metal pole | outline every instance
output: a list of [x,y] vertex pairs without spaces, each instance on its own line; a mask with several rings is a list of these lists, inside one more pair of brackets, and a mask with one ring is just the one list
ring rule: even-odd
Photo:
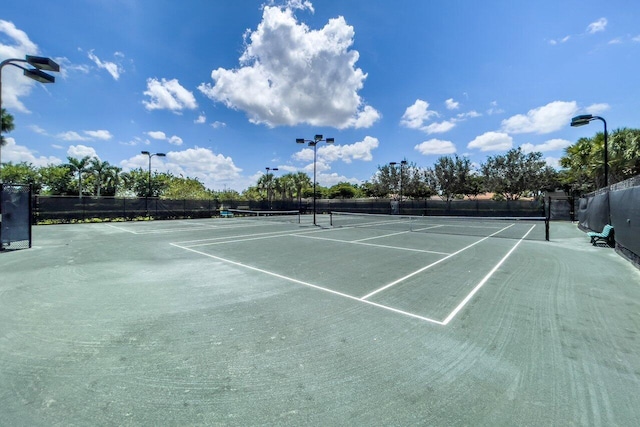
[[313,224],[316,225],[316,158],[317,146],[317,142],[315,142],[313,146],[314,146],[314,172],[313,193]]

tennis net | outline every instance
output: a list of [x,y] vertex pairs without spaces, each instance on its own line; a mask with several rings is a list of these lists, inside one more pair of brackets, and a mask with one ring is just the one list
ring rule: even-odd
[[549,240],[549,220],[544,217],[466,217],[420,216],[372,214],[345,212],[331,212],[331,227],[352,227],[378,229],[397,231],[432,233],[454,235],[464,235],[484,237],[493,237],[535,240]]
[[250,219],[291,223],[300,223],[300,214],[298,210],[284,210],[280,211],[272,210],[255,210],[233,209],[229,209],[226,211],[230,213],[235,217],[239,217],[245,219]]

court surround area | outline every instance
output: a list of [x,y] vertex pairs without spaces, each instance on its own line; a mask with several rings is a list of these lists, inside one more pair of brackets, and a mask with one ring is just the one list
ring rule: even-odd
[[42,226],[33,228],[33,249],[0,253],[0,410],[7,425],[635,425],[640,424],[636,393],[640,386],[640,272],[609,248],[593,247],[584,233],[571,223],[551,223],[550,241],[544,241],[544,224],[487,225],[485,231],[453,234],[420,231],[393,223],[393,227],[333,226],[328,216],[318,216],[318,226],[312,226],[310,216],[303,215],[297,223],[237,216],[213,219]]

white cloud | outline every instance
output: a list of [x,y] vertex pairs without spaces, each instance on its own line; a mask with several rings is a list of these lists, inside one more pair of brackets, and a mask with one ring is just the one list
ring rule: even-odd
[[475,111],[476,110],[470,110],[472,111],[457,114],[457,119],[460,120],[464,120],[468,118],[475,118],[480,117],[483,115],[482,114]]
[[456,152],[456,148],[453,142],[449,141],[434,139],[430,139],[432,140],[425,141],[415,146],[414,149],[424,155],[445,154],[452,154]]
[[80,159],[87,156],[92,158],[94,157],[100,159],[96,152],[94,148],[82,145],[73,146],[72,144],[67,151],[67,156]]
[[421,130],[428,134],[439,133],[444,133],[452,129],[455,125],[455,121],[451,120],[446,120],[439,123],[433,123],[427,126],[422,127]]
[[401,119],[401,125],[413,129],[421,129],[424,125],[424,123],[433,117],[437,117],[440,115],[435,111],[429,109],[429,103],[421,99],[417,99],[412,106],[407,107]]
[[170,144],[179,146],[183,144],[183,140],[179,137],[174,135],[167,139]]
[[152,138],[158,140],[166,141],[173,145],[178,145],[178,146],[183,144],[183,139],[175,135],[168,137],[164,132],[160,131],[150,131],[145,133]]
[[343,17],[332,19],[320,30],[312,30],[306,24],[298,22],[290,7],[312,8],[310,2],[295,1],[288,7],[264,6],[262,20],[256,30],[245,32],[245,50],[240,58],[240,68],[229,70],[221,68],[212,71],[211,76],[215,83],[202,83],[198,88],[203,94],[215,101],[224,103],[228,108],[244,111],[252,123],[270,126],[308,124],[315,126],[332,126],[338,128],[371,126],[380,116],[377,111],[364,103],[358,93],[362,88],[367,75],[355,65],[359,58],[359,52],[350,49],[355,35],[353,27],[349,26]]
[[487,111],[488,116],[489,115],[493,115],[500,114],[504,113],[504,110],[498,107],[498,103],[497,101],[493,101],[490,103],[490,107]]
[[505,151],[511,149],[513,146],[513,140],[508,134],[499,132],[487,132],[477,137],[467,145],[467,148],[472,149],[479,149],[484,152],[487,151]]
[[108,140],[112,138],[113,137],[111,133],[107,130],[97,130],[93,131],[84,131],[84,133],[88,135],[90,137],[96,139],[104,140]]
[[93,49],[87,53],[89,58],[98,66],[98,68],[104,69],[116,80],[118,80],[121,74],[124,70],[120,66],[114,62],[102,61],[93,53]]
[[605,31],[608,22],[606,18],[603,17],[592,23],[588,25],[586,32],[590,34],[593,34],[599,32]]
[[152,138],[158,140],[166,140],[167,138],[165,133],[161,131],[150,131],[146,133],[146,134]]
[[148,102],[146,99],[143,103],[148,110],[165,109],[178,113],[185,109],[193,109],[197,108],[197,103],[193,94],[182,86],[177,79],[168,80],[164,79],[159,80],[155,78],[147,78],[147,89],[143,94],[151,98]]
[[546,164],[551,167],[555,169],[560,169],[561,167],[560,162],[560,158],[552,157],[546,157],[545,160]]
[[90,137],[80,135],[80,134],[74,131],[68,131],[56,135],[57,138],[67,141],[87,141],[91,139]]
[[549,40],[549,44],[554,45],[565,43],[572,37],[569,35],[566,36],[560,39],[553,39]]
[[218,121],[214,121],[211,125],[214,129],[222,128],[226,127],[226,123]]
[[[360,141],[353,144],[339,145],[341,144],[331,144],[319,145],[317,149],[317,163],[322,163],[328,166],[328,163],[339,160],[341,160],[345,163],[350,163],[354,160],[369,161],[373,159],[372,151],[379,146],[379,142],[377,138],[366,136],[363,141]],[[293,160],[308,162],[313,162],[314,150],[311,148],[304,148],[292,156]]]
[[37,153],[24,146],[17,145],[14,138],[10,137],[5,137],[6,145],[2,147],[2,161],[16,163],[24,162],[32,164],[37,167],[41,167],[53,164],[61,164],[62,160],[56,157],[52,156],[47,157],[43,156],[37,156]]
[[534,133],[543,134],[553,132],[561,129],[567,126],[571,118],[579,110],[575,101],[567,102],[559,101],[555,101],[546,105],[529,111],[526,115],[520,114],[511,117],[502,121],[502,130],[509,133],[519,134],[520,133]]
[[[235,165],[232,158],[217,154],[206,148],[195,147],[180,151],[171,151],[166,153],[166,157],[155,159],[153,165],[154,170],[169,172],[177,176],[182,175],[186,177],[197,178],[208,188],[221,189],[225,186],[239,191],[255,184],[255,180],[251,181],[241,176],[242,169]],[[140,154],[120,163],[122,169],[129,170],[136,168],[148,169],[148,157]]]
[[203,113],[199,115],[194,121],[195,124],[202,124],[206,123],[206,117],[204,113]]
[[454,101],[453,98],[450,98],[445,101],[446,108],[450,110],[455,110],[459,108],[459,102]]
[[606,103],[597,103],[589,106],[585,108],[585,110],[588,114],[597,115],[609,110],[610,109],[610,105]]
[[640,35],[638,35],[631,38],[633,39],[630,39],[634,42],[640,42]]
[[[29,113],[29,111],[19,98],[29,95],[33,86],[35,85],[35,81],[23,77],[21,71],[14,67],[6,67],[3,69],[2,82],[2,106],[8,109],[14,109],[23,113]],[[0,19],[0,59],[13,58],[21,58],[28,54],[37,55],[39,50],[37,45],[31,41],[26,33],[18,28],[11,22]]]
[[571,145],[573,143],[567,140],[561,139],[551,139],[541,144],[535,145],[530,143],[526,143],[521,145],[522,150],[526,153],[537,152],[544,152],[561,150]]

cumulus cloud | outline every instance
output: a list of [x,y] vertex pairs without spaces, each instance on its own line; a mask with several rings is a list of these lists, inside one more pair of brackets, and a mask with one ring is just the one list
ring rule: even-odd
[[429,103],[421,99],[417,99],[412,106],[407,107],[401,119],[401,125],[413,129],[421,129],[426,121],[428,121],[434,117],[438,117],[440,115],[435,111],[429,109]]
[[[169,172],[177,176],[181,175],[186,177],[197,178],[208,188],[221,188],[225,186],[241,190],[251,184],[239,175],[242,169],[236,166],[232,158],[214,152],[206,148],[195,147],[180,151],[171,151],[166,153],[166,157],[154,159],[155,169]],[[130,159],[122,161],[120,165],[125,170],[148,167],[148,156],[138,154]]]
[[164,132],[160,131],[150,131],[145,133],[153,139],[159,140],[166,141],[173,145],[182,145],[183,141],[182,138],[179,137],[175,135],[168,137]]
[[563,139],[552,139],[540,144],[535,145],[530,143],[526,143],[521,145],[522,150],[526,153],[537,152],[544,152],[561,150],[571,145],[573,142]]
[[355,65],[359,58],[359,53],[351,48],[355,34],[354,29],[341,17],[332,19],[320,30],[312,30],[305,23],[298,22],[292,11],[293,7],[311,9],[311,2],[296,1],[289,3],[288,7],[264,6],[262,20],[256,30],[245,32],[245,49],[240,58],[240,68],[234,69],[217,68],[210,73],[215,84],[203,83],[197,88],[205,95],[216,102],[222,102],[229,108],[244,111],[252,123],[270,126],[308,124],[316,126],[332,126],[338,128],[359,128],[371,126],[381,116],[373,107],[366,105],[357,92],[362,89],[367,75]]
[[[23,58],[26,54],[37,55],[39,52],[38,46],[30,40],[27,34],[23,31],[19,29],[11,22],[0,19],[0,59],[13,58]],[[35,85],[35,81],[23,77],[22,72],[14,67],[5,67],[2,77],[2,99],[3,107],[25,113],[29,113],[29,111],[19,98],[29,95],[33,86]]]
[[452,129],[455,125],[455,121],[451,120],[447,120],[437,123],[432,123],[420,129],[428,134],[439,133],[444,133]]
[[588,114],[597,115],[609,110],[610,109],[610,105],[606,103],[597,103],[589,106],[585,108],[585,110]]
[[606,18],[603,17],[594,22],[589,24],[586,30],[587,33],[592,34],[596,34],[594,33],[605,31],[608,22]]
[[16,163],[24,162],[32,164],[37,167],[43,167],[51,164],[56,165],[62,163],[62,160],[53,156],[45,157],[47,156],[38,156],[36,151],[34,151],[24,146],[16,144],[15,139],[11,137],[4,138],[7,144],[2,147],[2,161]]
[[[81,134],[75,131],[69,131],[60,133],[56,135],[56,137],[65,141],[88,141],[97,139],[100,140],[109,140],[113,137],[111,133],[107,130],[84,130]],[[38,128],[39,130],[44,131]]]
[[473,139],[466,147],[470,149],[480,149],[480,151],[505,151],[511,149],[513,146],[513,141],[512,137],[505,133],[499,132],[487,132]]
[[151,99],[143,101],[145,108],[149,110],[169,110],[178,113],[185,109],[194,109],[198,106],[193,94],[182,86],[177,79],[168,80],[164,79],[159,80],[155,78],[147,78],[147,89],[143,94]]
[[[372,151],[379,146],[379,139],[367,135],[363,140],[352,144],[341,145],[339,144],[331,144],[319,145],[317,149],[317,162],[325,164],[335,161],[340,160],[346,163],[350,163],[354,160],[369,161],[373,159]],[[313,161],[314,151],[312,148],[304,148],[293,155],[293,159],[299,161]]]
[[425,141],[415,146],[414,149],[424,155],[448,154],[452,154],[456,152],[456,148],[453,142],[449,141],[434,139],[430,139],[432,140]]
[[446,108],[450,110],[455,110],[459,108],[459,102],[454,101],[453,98],[450,98],[445,101]]
[[94,157],[99,159],[97,153],[94,148],[83,145],[79,145],[73,146],[72,144],[67,151],[67,156],[80,159],[88,156],[92,158]]
[[502,130],[506,132],[515,134],[526,133],[534,133],[543,134],[557,131],[567,126],[571,119],[576,113],[578,109],[576,102],[554,101],[544,106],[530,110],[526,115],[520,114],[511,117],[502,121]]
[[114,62],[103,61],[95,55],[91,49],[87,54],[90,59],[101,69],[105,69],[117,82],[122,72],[124,71],[120,65]]
[[206,123],[206,117],[204,113],[203,113],[199,115],[194,121],[195,124],[202,124]]
[[111,133],[107,130],[96,130],[94,131],[84,131],[84,133],[88,135],[90,137],[96,139],[105,140],[109,140],[113,137]]

